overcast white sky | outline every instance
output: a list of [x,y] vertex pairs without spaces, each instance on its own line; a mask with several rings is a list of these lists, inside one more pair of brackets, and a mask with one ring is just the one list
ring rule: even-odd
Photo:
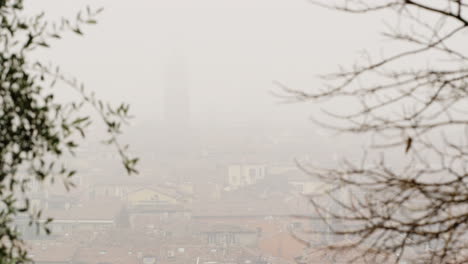
[[264,119],[268,120],[293,118],[306,120],[311,111],[308,105],[282,105],[268,93],[276,88],[272,82],[277,80],[292,87],[310,89],[320,84],[315,75],[332,71],[339,64],[348,65],[353,62],[357,51],[370,47],[375,47],[381,40],[377,32],[381,27],[379,17],[354,16],[326,10],[312,5],[305,0],[138,0],[134,1],[112,0],[44,0],[38,1],[26,0],[27,6],[38,11],[43,10],[52,18],[62,15],[72,17],[79,9],[89,5],[96,8],[104,6],[105,10],[99,17],[98,25],[85,28],[85,36],[81,38],[70,34],[63,40],[55,42],[52,49],[40,55],[62,66],[64,70],[84,81],[89,89],[95,90],[99,96],[114,101],[126,101],[131,103],[138,122],[160,119],[162,111],[162,94],[164,87],[164,67],[171,58],[168,54],[176,52],[186,56],[193,121],[222,119],[235,121]]

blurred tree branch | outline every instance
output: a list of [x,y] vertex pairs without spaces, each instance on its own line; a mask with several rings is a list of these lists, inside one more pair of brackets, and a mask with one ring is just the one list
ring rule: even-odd
[[[29,225],[36,225],[38,232],[50,232],[48,225],[53,219],[43,217],[40,209],[32,206],[28,195],[31,190],[31,182],[35,181],[40,183],[60,178],[67,189],[73,186],[72,178],[76,173],[75,169],[68,168],[63,155],[74,154],[79,145],[79,138],[86,137],[86,128],[92,124],[92,118],[83,112],[83,107],[90,106],[95,109],[106,126],[109,137],[106,143],[114,145],[122,158],[123,165],[129,174],[136,173],[136,166],[138,159],[128,156],[128,146],[122,146],[117,139],[122,132],[122,125],[127,123],[130,118],[128,105],[124,104],[114,107],[96,98],[92,92],[88,92],[76,79],[65,76],[58,67],[53,67],[34,60],[32,55],[35,50],[50,47],[53,40],[62,38],[63,33],[71,31],[82,36],[82,27],[88,24],[96,24],[95,18],[103,9],[93,10],[89,8],[78,13],[74,21],[62,17],[61,22],[51,22],[45,19],[45,14],[25,15],[22,0],[0,0],[0,234],[1,238],[0,249],[0,263],[23,263],[32,261],[28,255],[27,248],[14,220],[23,215],[29,216]],[[64,103],[56,99],[53,87],[60,84],[68,85],[80,94],[74,102]]]
[[[356,109],[349,109],[345,114],[324,110],[324,119],[314,121],[320,125],[339,132],[364,134],[373,140],[371,146],[359,164],[346,160],[337,168],[319,168],[306,164],[300,164],[304,171],[335,187],[324,195],[310,198],[318,215],[331,226],[335,235],[348,238],[346,243],[330,245],[326,249],[337,253],[341,250],[368,248],[349,262],[368,261],[375,263],[385,261],[398,263],[403,260],[418,263],[468,263],[468,121],[468,55],[466,51],[466,30],[468,26],[468,1],[460,0],[429,1],[403,0],[379,1],[363,0],[345,1],[310,1],[319,6],[350,13],[385,12],[395,19],[395,25],[384,32],[385,37],[404,44],[405,49],[377,59],[368,54],[354,65],[323,77],[328,85],[323,89],[311,91],[296,90],[281,84],[285,99],[295,101],[332,102],[341,97],[360,106]],[[331,225],[335,221],[343,221],[343,225],[337,226]],[[334,203],[333,211],[325,204]]]

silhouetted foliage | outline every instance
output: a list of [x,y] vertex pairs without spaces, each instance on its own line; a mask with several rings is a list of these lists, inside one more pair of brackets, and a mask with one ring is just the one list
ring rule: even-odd
[[[0,263],[23,263],[29,261],[26,248],[20,234],[15,227],[14,219],[22,214],[30,214],[30,225],[36,225],[39,230],[44,230],[49,233],[47,225],[52,219],[44,220],[39,208],[31,208],[28,195],[30,181],[42,182],[56,178],[62,179],[67,188],[74,186],[71,180],[76,171],[67,167],[63,160],[63,156],[69,154],[73,155],[79,144],[78,139],[86,136],[86,129],[92,122],[90,117],[81,113],[84,106],[91,106],[96,110],[106,125],[109,136],[106,143],[115,145],[122,158],[127,173],[134,173],[137,160],[126,155],[127,146],[121,146],[117,140],[122,124],[127,122],[130,117],[128,113],[129,107],[125,104],[116,107],[112,107],[95,98],[92,93],[88,93],[76,79],[65,76],[58,67],[53,67],[32,59],[31,55],[34,50],[50,47],[52,40],[61,38],[62,34],[69,30],[81,36],[83,25],[96,23],[95,17],[101,10],[92,10],[88,8],[83,12],[79,12],[75,20],[71,21],[64,18],[55,24],[45,19],[44,13],[31,16],[24,13],[23,0],[0,0],[0,172]],[[77,101],[69,103],[58,102],[54,96],[54,90],[62,83],[78,91]]]
[[[318,124],[339,132],[363,134],[372,141],[361,162],[344,161],[338,168],[319,168],[306,164],[299,164],[303,169],[333,187],[324,195],[312,196],[311,200],[319,216],[327,223],[339,220],[346,224],[338,226],[329,224],[333,234],[346,239],[341,243],[329,245],[326,249],[341,254],[348,249],[356,252],[349,262],[380,263],[405,261],[415,263],[468,263],[468,111],[468,59],[466,40],[468,24],[468,1],[458,0],[427,1],[421,0],[393,0],[385,1],[363,0],[339,1],[311,1],[316,4],[327,8],[353,13],[381,12],[395,21],[395,26],[389,26],[384,36],[403,45],[396,46],[395,53],[378,59],[369,55],[351,67],[324,77],[328,84],[325,89],[315,92],[296,90],[283,86],[288,98],[296,101],[331,102],[344,98],[357,107],[351,107],[346,114],[340,114],[335,111],[325,111],[326,121],[316,120]],[[334,205],[335,210],[330,210],[330,203]]]

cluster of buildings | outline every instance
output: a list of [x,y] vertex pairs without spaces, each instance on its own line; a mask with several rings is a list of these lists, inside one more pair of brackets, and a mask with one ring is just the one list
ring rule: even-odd
[[80,180],[83,184],[67,192],[58,184],[43,189],[38,186],[32,196],[32,203],[38,208],[42,208],[44,217],[50,217],[54,219],[48,226],[51,231],[50,235],[40,232],[19,219],[19,226],[30,247],[30,256],[39,264],[61,263],[76,264],[117,264],[122,263],[149,264],[162,263],[232,264],[237,263],[278,264],[297,263],[307,246],[327,244],[327,237],[312,237],[306,234],[318,224],[308,218],[313,210],[304,195],[306,190],[321,189],[314,181],[302,172],[291,168],[272,168],[257,164],[239,164],[227,166],[218,181],[201,183],[158,181],[150,177],[117,177],[112,180],[104,178]]
[[318,248],[335,241],[328,235],[312,235],[311,230],[327,231],[327,226],[313,217],[313,208],[305,195],[328,189],[291,164],[282,166],[277,165],[302,153],[323,154],[323,150],[311,147],[309,127],[291,127],[283,123],[270,126],[252,120],[244,124],[234,125],[226,119],[227,126],[210,124],[195,126],[191,124],[187,74],[182,58],[177,57],[167,65],[163,122],[155,126],[149,123],[140,126],[128,136],[133,138],[132,148],[144,162],[139,176],[123,176],[118,153],[90,140],[80,146],[76,159],[66,161],[80,170],[73,180],[77,186],[68,192],[58,184],[44,187],[39,184],[32,184],[31,200],[33,207],[41,208],[43,217],[54,218],[48,227],[51,231],[50,236],[28,225],[29,219],[18,219],[18,227],[27,241],[30,257],[38,264],[269,264],[316,263],[335,263],[334,259],[326,255],[314,257],[313,261],[304,257],[305,249]]

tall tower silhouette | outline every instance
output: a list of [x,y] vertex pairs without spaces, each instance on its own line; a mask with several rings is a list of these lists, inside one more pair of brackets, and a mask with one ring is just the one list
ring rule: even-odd
[[190,110],[189,85],[187,67],[186,61],[183,55],[177,52],[173,52],[166,63],[164,73],[165,84],[164,91],[164,124],[166,133],[166,153],[175,155],[179,157],[183,155],[188,154],[190,146]]
[[165,74],[164,103],[164,121],[167,128],[173,132],[183,132],[189,128],[190,116],[190,103],[188,89],[187,70],[184,58],[180,55],[172,56],[172,57],[166,65]]

